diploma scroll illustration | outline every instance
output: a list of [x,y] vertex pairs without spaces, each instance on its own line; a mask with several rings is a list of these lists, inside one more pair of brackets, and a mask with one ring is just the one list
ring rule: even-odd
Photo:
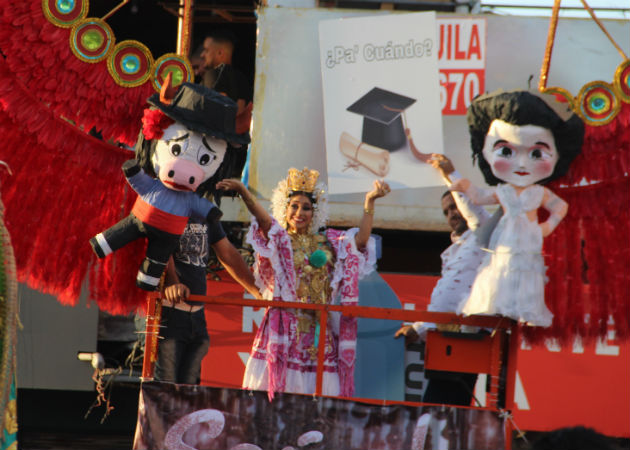
[[348,168],[362,166],[366,168],[379,177],[384,177],[389,173],[390,165],[390,152],[384,149],[367,144],[355,138],[346,132],[342,132],[339,143],[340,150],[343,155],[350,159],[351,163],[346,166]]

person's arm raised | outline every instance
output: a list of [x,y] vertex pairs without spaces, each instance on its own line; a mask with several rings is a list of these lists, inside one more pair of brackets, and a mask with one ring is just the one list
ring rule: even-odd
[[374,188],[369,192],[366,195],[364,203],[364,211],[358,231],[355,236],[355,241],[358,249],[363,250],[366,246],[372,230],[375,199],[386,196],[390,191],[390,187],[384,180],[376,180],[374,183]]
[[[490,218],[490,214],[480,205],[475,204],[462,192],[452,192],[452,196],[456,204],[457,208],[466,221],[470,229],[475,230]],[[453,183],[462,178],[455,168],[451,160],[443,154],[432,154],[429,164],[439,172],[446,185],[450,187]]]
[[260,203],[256,199],[253,195],[240,180],[232,179],[225,179],[217,183],[216,187],[219,189],[236,191],[242,199],[249,211],[256,219],[260,228],[266,236],[268,231],[270,228],[272,223],[272,219],[270,215]]

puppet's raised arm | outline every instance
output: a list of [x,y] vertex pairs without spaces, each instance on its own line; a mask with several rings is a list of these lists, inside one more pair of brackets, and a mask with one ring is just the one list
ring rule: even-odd
[[[464,193],[456,192],[452,192],[452,196],[457,206],[457,208],[466,221],[470,229],[475,230],[481,225],[485,223],[490,217],[489,213],[481,206],[473,203]],[[456,171],[452,162],[449,158],[441,154],[431,154],[431,158],[427,162],[434,168],[439,171],[448,187],[454,182],[462,178],[460,174]]]
[[472,202],[478,205],[487,205],[499,203],[495,193],[494,189],[483,189],[475,186],[466,178],[460,178],[462,179],[454,180],[449,189],[455,192],[463,192],[470,198]]
[[155,180],[145,173],[136,159],[131,159],[123,163],[122,168],[124,174],[129,184],[139,195],[143,195],[148,192],[155,182]]
[[549,218],[544,222],[540,224],[543,237],[545,237],[552,233],[559,223],[566,216],[568,209],[568,203],[553,193],[550,189],[544,188],[544,194],[542,204],[542,206],[550,212]]

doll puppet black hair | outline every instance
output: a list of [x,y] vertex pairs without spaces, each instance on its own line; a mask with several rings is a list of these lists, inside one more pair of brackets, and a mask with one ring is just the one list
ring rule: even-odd
[[491,168],[482,153],[486,137],[492,122],[497,119],[517,126],[532,125],[539,126],[550,130],[554,137],[559,159],[551,176],[537,183],[542,184],[559,177],[565,174],[574,158],[580,153],[583,141],[584,125],[580,118],[550,96],[527,91],[504,91],[501,90],[479,96],[473,100],[468,110],[467,117],[471,139],[471,143],[473,162],[477,160],[481,171],[488,185],[496,185],[504,182],[492,174]]

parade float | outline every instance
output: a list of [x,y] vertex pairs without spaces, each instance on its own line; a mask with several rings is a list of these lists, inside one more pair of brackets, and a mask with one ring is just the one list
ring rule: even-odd
[[[287,447],[328,448],[341,442],[345,448],[435,448],[444,438],[459,448],[509,448],[515,428],[544,431],[560,426],[589,422],[607,434],[628,437],[623,407],[609,405],[612,399],[627,400],[626,365],[629,332],[628,213],[630,138],[630,61],[606,29],[627,34],[628,23],[577,22],[570,31],[593,41],[604,62],[617,61],[592,68],[599,76],[578,82],[572,74],[583,70],[557,31],[557,7],[551,21],[475,16],[438,16],[440,43],[446,68],[441,68],[440,83],[444,93],[445,154],[451,152],[461,171],[475,179],[474,169],[463,162],[469,153],[449,149],[469,148],[462,117],[473,95],[496,88],[524,87],[532,62],[540,72],[538,90],[563,98],[586,123],[583,148],[568,174],[552,183],[554,191],[571,205],[567,216],[544,244],[548,280],[545,296],[554,319],[550,327],[523,327],[512,321],[486,317],[462,317],[423,312],[434,279],[383,273],[402,304],[418,311],[359,307],[343,311],[337,306],[317,306],[323,316],[336,310],[362,318],[475,324],[497,330],[483,342],[459,341],[437,334],[428,347],[439,358],[425,361],[428,367],[488,374],[493,383],[476,407],[460,408],[418,404],[422,394],[404,394],[404,398],[329,398],[321,396],[321,383],[314,397],[280,393],[270,404],[265,393],[239,390],[241,371],[238,353],[248,351],[260,306],[228,282],[216,287],[207,312],[213,345],[202,374],[202,387],[180,387],[151,382],[158,300],[135,287],[135,273],[144,253],[141,241],[130,245],[99,263],[86,242],[94,235],[128,214],[135,199],[120,170],[136,140],[147,99],[161,88],[168,72],[176,82],[191,81],[192,68],[188,60],[192,5],[181,17],[177,52],[154,56],[139,40],[118,41],[106,19],[117,10],[102,17],[90,17],[88,2],[34,2],[6,3],[0,13],[0,72],[0,132],[5,141],[0,158],[10,166],[14,176],[2,184],[6,226],[13,240],[17,281],[73,307],[79,303],[82,291],[101,309],[117,315],[144,309],[149,317],[136,448],[213,448],[252,448]],[[354,11],[260,7],[249,187],[263,199],[269,198],[271,184],[287,168],[268,164],[268,155],[277,148],[302,149],[291,164],[315,167],[325,174],[324,127],[317,29],[321,20],[372,14]],[[442,187],[405,189],[385,207],[388,215],[375,225],[384,230],[441,229],[441,213],[433,204]],[[566,411],[566,402],[584,388],[583,383],[599,383],[584,413],[560,417],[552,411]],[[353,221],[344,206],[359,201],[351,194],[331,199],[331,224],[344,227]],[[470,38],[483,29],[479,52],[463,53],[460,39]],[[245,211],[225,200],[226,219],[247,222]],[[527,45],[501,38],[516,25],[521,36],[537,37]],[[298,80],[287,75],[296,54],[305,65],[305,75]],[[522,52],[518,75],[499,68],[518,51]],[[559,410],[549,407],[549,383],[565,393],[553,399]],[[568,367],[595,370],[591,377],[574,378]],[[535,367],[555,367],[554,380],[540,376]],[[466,363],[451,357],[453,350],[476,356]],[[507,374],[504,386],[497,383],[503,367]],[[237,335],[236,341],[223,345],[220,339]],[[469,89],[460,89],[458,77],[468,81]],[[230,370],[217,371],[219,357]],[[10,364],[2,377],[8,380],[13,374]],[[87,133],[99,129],[102,141]],[[599,412],[612,407],[612,419]],[[303,131],[299,123],[314,124]],[[16,334],[2,338],[6,345]],[[10,388],[4,383],[3,400]],[[412,389],[418,380],[407,379]],[[552,65],[560,56],[564,64]]]

